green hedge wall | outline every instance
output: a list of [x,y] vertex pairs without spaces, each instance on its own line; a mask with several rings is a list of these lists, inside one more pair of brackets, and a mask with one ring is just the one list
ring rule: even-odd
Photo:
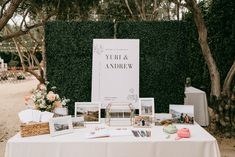
[[91,101],[91,92],[92,58],[92,43],[94,38],[113,38],[113,23],[105,22],[68,22],[56,21],[46,23],[45,30],[46,56],[47,74],[47,78],[51,85],[56,86],[59,94],[67,98],[71,99],[69,106],[69,110],[70,114],[74,114],[74,102],[79,101]]
[[168,105],[173,103],[177,104],[178,103],[182,104],[184,101],[184,84],[186,76],[187,66],[187,46],[186,29],[186,23],[173,21],[167,22],[127,22],[119,23],[117,27],[117,37],[121,38],[140,39],[140,97],[155,97],[155,112],[169,112]]
[[[184,97],[184,89],[185,75],[187,68],[187,61],[186,32],[186,24],[181,22],[126,22],[117,24],[117,30],[116,34],[118,38],[130,38],[140,39],[140,97],[154,97],[156,106],[155,105],[156,112],[168,112],[168,105],[172,103],[183,103]],[[71,99],[69,106],[70,115],[74,113],[74,101],[91,101],[91,86],[92,64],[92,42],[93,38],[113,38],[114,34],[113,23],[107,22],[56,22],[48,22],[45,27],[45,36],[47,65],[47,77],[50,84],[56,86],[59,94]]]

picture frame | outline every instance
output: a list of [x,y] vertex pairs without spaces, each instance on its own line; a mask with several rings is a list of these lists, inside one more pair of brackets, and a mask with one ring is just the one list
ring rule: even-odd
[[99,102],[75,102],[75,117],[84,117],[84,121],[85,125],[87,123],[100,123],[101,115],[101,110],[100,112],[101,107],[101,103]]
[[152,118],[153,117],[144,115],[142,116],[135,116],[134,118],[134,122],[133,126],[136,127],[146,128],[150,128],[152,125]]
[[84,128],[85,126],[84,121],[84,117],[72,117],[72,123],[73,129],[75,129]]
[[139,115],[147,115],[153,117],[154,117],[155,113],[154,102],[154,98],[139,98]]
[[71,116],[63,116],[65,117],[60,117],[52,118],[49,120],[49,124],[50,134],[52,136],[56,136],[64,134],[72,133],[73,132],[72,121]]
[[190,124],[194,124],[194,106],[192,105],[184,105],[170,104],[169,107],[169,113],[173,115],[172,116],[173,123]]

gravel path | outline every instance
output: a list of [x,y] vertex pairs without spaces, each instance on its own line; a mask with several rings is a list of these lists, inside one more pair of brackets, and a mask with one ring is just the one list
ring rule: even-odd
[[0,157],[4,157],[5,146],[8,139],[16,134],[19,130],[20,123],[18,118],[17,113],[22,110],[25,109],[24,100],[24,96],[29,94],[31,90],[37,87],[38,81],[34,79],[30,78],[26,80],[25,80],[15,83],[0,83]]

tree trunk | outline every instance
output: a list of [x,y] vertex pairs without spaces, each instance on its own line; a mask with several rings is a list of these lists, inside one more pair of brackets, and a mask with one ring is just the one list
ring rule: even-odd
[[234,78],[235,74],[235,61],[234,61],[225,79],[223,87],[223,90],[221,94],[222,96],[222,100],[220,104],[220,107],[222,111],[221,115],[223,116],[226,134],[226,136],[230,137],[232,133],[234,137],[235,135],[235,82]]
[[[18,54],[18,55],[20,59],[21,64],[23,69],[24,72],[25,70],[25,65],[23,55],[21,52],[20,46],[15,39],[16,38],[12,38],[13,41],[16,47]],[[11,28],[5,27],[7,32],[10,33],[12,33],[10,29]]]
[[28,72],[34,76],[35,76],[38,81],[43,84],[45,83],[45,79],[41,77],[42,76],[38,74],[32,69],[26,68],[25,71]]
[[[22,1],[23,0],[12,0],[9,6],[5,12],[4,11],[3,15],[0,20],[0,31],[3,29],[9,20],[13,15],[16,10]],[[3,7],[2,9],[4,9]]]
[[[42,59],[41,64],[42,62],[41,67],[42,72],[41,70],[41,76],[45,79],[43,80],[47,80],[46,75],[46,53],[45,44],[45,40],[43,36],[42,41],[42,50],[41,48],[42,52]],[[45,31],[43,27],[42,31],[44,35],[44,33]]]
[[189,10],[193,13],[194,20],[196,25],[199,37],[199,42],[203,55],[204,58],[208,67],[210,76],[211,84],[211,95],[216,97],[219,98],[221,93],[220,76],[219,72],[214,59],[210,50],[207,40],[207,29],[200,9],[197,4],[195,0],[186,0],[186,5]]
[[[216,64],[209,47],[207,40],[207,31],[203,17],[200,9],[197,4],[196,0],[185,0],[186,4],[180,4],[179,1],[177,0],[172,0],[175,4],[179,4],[182,6],[187,7],[193,14],[194,21],[196,25],[199,37],[199,43],[201,47],[202,53],[208,67],[210,76],[211,84],[211,92],[212,102],[214,106],[216,106],[213,111],[215,112],[215,118],[217,126],[217,127],[211,129],[218,130],[218,125],[220,128],[219,132],[220,131],[224,132],[226,137],[230,137],[232,132],[233,136],[235,136],[235,80],[233,79],[235,74],[235,61],[230,69],[224,82],[223,89],[221,92],[220,77]],[[224,129],[221,129],[221,125],[222,127]]]
[[[234,62],[230,69],[224,82],[223,89],[221,92],[220,77],[216,64],[214,60],[207,42],[207,31],[201,11],[196,2],[196,0],[186,0],[186,7],[190,10],[192,11],[194,19],[198,32],[199,37],[199,41],[203,55],[209,70],[211,82],[211,96],[213,96],[213,103],[217,107],[214,109],[215,113],[217,128],[213,128],[217,131],[219,126],[220,130],[221,131],[222,131],[226,137],[231,137],[231,135],[235,136],[235,84],[234,76],[235,74],[235,60]],[[220,128],[222,127],[223,129]]]
[[[41,72],[42,70],[40,66],[38,66],[40,72],[39,73],[41,74],[37,74],[33,69],[31,69],[25,65],[25,64],[22,52],[20,48],[20,46],[17,42],[15,38],[12,38],[12,39],[14,42],[17,49],[17,50],[20,60],[23,70],[23,71],[28,72],[34,76],[35,76],[37,80],[41,83],[45,83],[45,80]],[[8,32],[11,33],[11,30],[7,27],[5,27]],[[30,60],[29,58],[29,62],[30,64]]]

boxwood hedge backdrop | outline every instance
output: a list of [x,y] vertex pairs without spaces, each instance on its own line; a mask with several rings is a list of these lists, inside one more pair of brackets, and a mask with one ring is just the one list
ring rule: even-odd
[[92,58],[92,42],[94,38],[114,38],[114,33],[119,38],[140,39],[140,97],[155,97],[155,112],[168,112],[168,108],[169,104],[182,104],[184,99],[184,85],[187,69],[187,51],[186,24],[182,22],[132,22],[118,23],[114,28],[114,24],[110,22],[69,22],[55,21],[53,22],[48,22],[45,27],[46,59],[47,71],[47,78],[51,85],[56,86],[59,94],[70,99],[69,108],[70,115],[74,113],[74,102],[79,101],[91,101]]

